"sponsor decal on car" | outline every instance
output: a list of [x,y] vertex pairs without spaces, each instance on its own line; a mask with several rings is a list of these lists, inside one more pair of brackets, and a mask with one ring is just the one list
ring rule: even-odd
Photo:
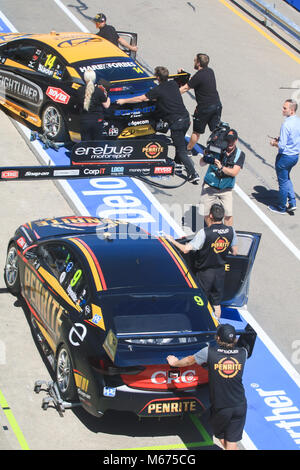
[[136,375],[122,375],[123,382],[133,388],[159,390],[182,389],[190,388],[208,382],[208,371],[196,364],[192,367],[185,367],[177,370],[170,370],[169,365],[152,366],[148,366],[142,371]]
[[0,73],[0,94],[5,100],[7,96],[16,98],[36,106],[38,106],[42,103],[43,97],[42,89],[32,82],[25,79],[12,73],[7,71],[1,70]]
[[70,99],[70,95],[69,95],[60,88],[52,87],[48,87],[46,91],[46,95],[50,98],[55,102],[63,104],[68,104],[68,103]]
[[150,401],[139,413],[140,416],[146,416],[161,415],[159,416],[168,415],[173,415],[185,413],[194,413],[203,410],[203,407],[200,401],[194,397],[188,397],[186,398],[180,398],[168,399],[162,400],[162,399]]

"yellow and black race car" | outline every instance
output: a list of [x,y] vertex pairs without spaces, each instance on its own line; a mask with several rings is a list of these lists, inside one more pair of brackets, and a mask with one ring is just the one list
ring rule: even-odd
[[155,103],[151,102],[140,104],[121,106],[114,104],[117,99],[142,94],[154,86],[153,78],[148,75],[143,67],[119,48],[108,41],[94,34],[73,32],[63,33],[52,32],[48,34],[24,34],[8,33],[0,36],[0,105],[15,118],[19,120],[33,130],[38,130],[54,141],[80,141],[78,102],[76,96],[76,90],[84,84],[83,77],[85,70],[92,69],[96,72],[98,82],[104,81],[109,89],[109,94],[112,104],[107,112],[104,127],[104,138],[131,138],[155,133],[158,119],[155,110]]
[[[71,402],[79,401],[85,410],[100,418],[107,409],[132,411],[140,416],[166,416],[201,412],[209,405],[207,370],[198,365],[176,369],[169,366],[165,358],[170,354],[184,356],[193,354],[213,341],[218,325],[204,291],[198,284],[191,268],[166,238],[152,236],[135,225],[116,220],[73,216],[53,219],[43,219],[21,225],[9,241],[4,276],[9,291],[25,299],[38,340],[55,371],[55,380],[62,398]],[[241,254],[228,260],[233,270],[227,269],[229,285],[227,301],[231,304],[247,291],[248,279],[259,241],[259,235],[240,233]]]

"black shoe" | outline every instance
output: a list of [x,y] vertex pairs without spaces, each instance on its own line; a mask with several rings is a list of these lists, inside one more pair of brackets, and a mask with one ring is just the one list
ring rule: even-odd
[[297,209],[296,205],[290,204],[289,203],[286,209],[288,212],[293,212]]
[[188,178],[188,182],[192,183],[193,184],[198,185],[198,184],[200,181],[200,175],[199,177],[198,173],[194,173],[194,174],[189,176]]

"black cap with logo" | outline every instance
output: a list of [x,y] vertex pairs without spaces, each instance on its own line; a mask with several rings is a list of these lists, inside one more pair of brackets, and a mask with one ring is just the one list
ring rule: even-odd
[[222,324],[218,326],[217,331],[217,335],[221,341],[229,344],[234,342],[236,338],[236,331],[234,327],[232,325],[228,324]]
[[94,22],[97,23],[106,22],[106,16],[102,13],[98,13],[93,19]]

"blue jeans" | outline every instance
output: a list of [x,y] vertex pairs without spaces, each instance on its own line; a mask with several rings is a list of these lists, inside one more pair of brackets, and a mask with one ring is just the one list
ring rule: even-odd
[[285,210],[287,202],[293,205],[296,205],[296,200],[292,182],[290,178],[290,172],[293,167],[297,164],[299,156],[294,154],[293,156],[282,154],[277,154],[275,166],[279,186],[278,205],[279,210]]

